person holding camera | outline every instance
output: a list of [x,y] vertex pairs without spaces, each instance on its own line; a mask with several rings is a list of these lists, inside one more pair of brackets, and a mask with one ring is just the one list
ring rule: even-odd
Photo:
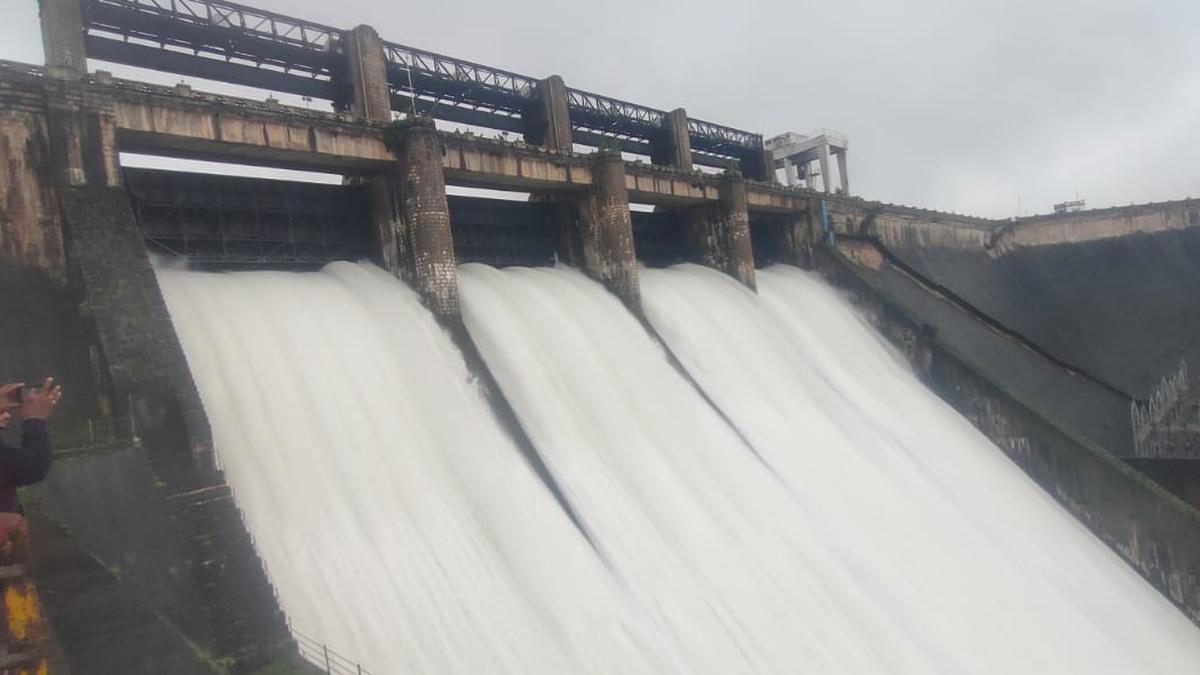
[[22,383],[12,383],[0,387],[0,429],[6,429],[11,418],[13,410],[18,410],[22,421],[21,445],[16,448],[0,438],[0,513],[23,513],[17,497],[16,487],[37,483],[44,479],[50,469],[51,457],[47,420],[56,407],[62,396],[62,388],[54,384],[53,378],[47,378],[40,388],[27,387]]

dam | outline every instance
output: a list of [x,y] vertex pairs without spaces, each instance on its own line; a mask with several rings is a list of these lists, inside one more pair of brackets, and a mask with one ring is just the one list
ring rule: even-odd
[[[35,673],[755,672],[1193,672],[1200,662],[1200,396],[1186,368],[1200,362],[1200,202],[1189,199],[997,221],[895,205],[848,194],[844,138],[835,149],[842,190],[798,184],[793,157],[764,135],[571,87],[561,76],[532,77],[388,41],[372,26],[332,27],[221,0],[42,0],[46,64],[0,63],[3,264],[9,325],[0,355],[6,373],[55,374],[71,393],[54,423],[55,463],[45,483],[23,490],[24,516],[7,525],[5,664]],[[198,83],[160,86],[90,68],[89,60],[195,77]],[[262,169],[297,169],[335,177],[323,183],[263,178]],[[220,175],[167,170],[176,159],[229,163]],[[200,81],[263,91],[261,98],[231,96]],[[131,167],[121,154],[153,155],[159,168]]]

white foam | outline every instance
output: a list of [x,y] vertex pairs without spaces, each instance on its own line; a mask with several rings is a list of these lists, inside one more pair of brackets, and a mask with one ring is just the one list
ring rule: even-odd
[[1200,633],[1173,607],[1063,510],[963,419],[926,390],[831,288],[795,269],[761,270],[757,297],[725,276],[694,266],[641,271],[647,316],[732,426],[670,364],[663,350],[617,300],[575,270],[459,268],[464,320],[501,386],[597,549],[571,523],[482,401],[457,349],[408,288],[377,268],[336,262],[320,273],[159,271],[160,281],[213,428],[215,449],[286,612],[298,628],[377,673],[682,673],[1192,673],[1200,662]]
[[814,276],[784,265],[758,271],[758,296],[723,274],[688,264],[667,270],[641,270],[643,299],[649,319],[691,373],[787,485],[819,539],[885,607],[891,622],[908,627],[912,642],[944,672],[1194,673],[1200,664],[1200,634],[1184,616],[1064,510],[970,424],[926,389],[835,291]]
[[320,273],[251,272],[222,274],[159,270],[160,282],[211,423],[217,455],[285,610],[297,629],[377,673],[474,673],[663,672],[671,659],[603,566],[497,424],[470,380],[459,352],[410,290],[379,269],[336,262]]

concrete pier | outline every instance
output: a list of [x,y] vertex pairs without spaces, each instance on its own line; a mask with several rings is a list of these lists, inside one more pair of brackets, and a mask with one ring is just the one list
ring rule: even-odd
[[717,229],[722,235],[721,242],[725,248],[725,271],[752,289],[756,288],[754,273],[754,259],[750,237],[746,187],[744,178],[731,172],[723,176],[719,188]]
[[668,113],[666,120],[667,127],[664,131],[662,139],[654,146],[653,163],[659,165],[683,169],[689,171],[693,170],[693,161],[689,135],[687,113],[683,108],[677,108]]
[[375,29],[366,25],[359,25],[345,34],[344,48],[348,81],[342,85],[349,88],[349,98],[343,103],[354,116],[386,122],[391,119],[391,106],[383,48],[383,43]]
[[570,117],[567,100],[567,90],[563,79],[557,75],[553,75],[538,82],[535,94],[535,102],[528,111],[530,118],[525,135],[526,142],[557,151],[570,151],[573,146]]
[[399,191],[400,173],[396,170],[361,179],[367,194],[368,227],[372,251],[371,259],[377,264],[399,278],[408,279],[412,268],[410,248],[401,211],[402,198]]
[[728,172],[720,178],[717,204],[687,209],[681,214],[684,221],[684,236],[688,259],[696,262],[723,271],[751,288],[755,288],[754,267],[754,257],[751,245],[746,184],[744,178],[738,172]]
[[442,162],[443,151],[438,133],[431,119],[415,118],[407,122],[396,150],[399,158],[399,211],[410,247],[412,268],[408,279],[439,319],[459,315],[455,258]]
[[583,268],[588,275],[596,279],[617,296],[632,310],[639,313],[641,306],[636,259],[634,253],[631,216],[623,162],[619,154],[614,152],[601,152],[596,155],[592,163],[593,187],[579,203],[579,237],[583,258]]
[[53,77],[68,79],[77,79],[87,74],[87,55],[85,49],[82,14],[79,0],[39,0],[40,20],[47,73]]
[[[344,52],[347,81],[340,86],[346,97],[338,103],[356,118],[387,123],[393,117],[382,41],[373,27],[360,25],[345,34]],[[401,214],[400,173],[396,168],[390,168],[347,178],[348,182],[364,185],[368,196],[367,206],[374,261],[394,275],[407,279],[411,277],[412,260]]]
[[758,148],[754,154],[740,161],[739,165],[741,173],[748,179],[760,182],[771,183],[776,183],[774,161],[772,152],[765,148]]

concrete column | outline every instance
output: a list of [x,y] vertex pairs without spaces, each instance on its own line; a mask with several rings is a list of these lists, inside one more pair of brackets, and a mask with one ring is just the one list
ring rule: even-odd
[[657,165],[674,167],[690,171],[694,168],[688,128],[688,120],[686,112],[683,108],[678,108],[667,114],[666,125],[661,140],[654,144],[653,150],[652,163]]
[[786,182],[787,186],[795,186],[799,181],[797,168],[790,158],[784,158],[784,166]]
[[401,210],[400,175],[397,170],[380,175],[370,176],[360,180],[366,191],[369,223],[372,239],[373,252],[372,261],[395,276],[410,281],[410,273],[413,267]]
[[[340,104],[355,116],[382,122],[391,121],[392,115],[382,39],[370,25],[360,25],[344,33],[344,53],[348,80],[346,90],[349,98]],[[405,234],[400,186],[401,178],[399,171],[391,171],[352,180],[361,182],[366,190],[368,201],[368,215],[374,250],[373,260],[389,272],[411,283],[413,267]]]
[[632,224],[625,178],[624,162],[618,152],[602,152],[597,154],[592,166],[593,186],[580,202],[579,217],[579,235],[583,258],[583,268],[588,275],[596,279],[617,296],[635,313],[640,313],[641,308],[637,266],[633,243]]
[[113,103],[86,90],[82,81],[67,79],[48,79],[45,84],[45,106],[50,154],[55,183],[61,187],[86,185],[117,187],[121,182]]
[[719,187],[719,199],[717,204],[689,209],[682,213],[685,244],[688,249],[688,258],[692,261],[724,272],[737,279],[751,288],[755,288],[754,259],[750,235],[745,183],[743,177],[735,172],[728,172],[722,177]]
[[832,193],[832,184],[830,176],[830,149],[827,144],[820,147],[819,151],[819,162],[824,192],[828,193]]
[[391,121],[391,105],[386,70],[386,63],[382,41],[375,29],[367,25],[360,25],[344,34],[344,49],[350,88],[349,110],[356,116],[379,121]]
[[60,187],[85,185],[87,180],[84,168],[81,114],[77,102],[65,91],[51,93],[51,88],[56,86],[64,87],[73,83],[63,81],[58,84],[47,82],[47,131],[55,183]]
[[726,173],[719,184],[718,231],[722,233],[723,243],[726,247],[725,264],[725,271],[752,289],[756,289],[754,259],[750,234],[746,189],[744,179],[735,173]]
[[[534,102],[526,112],[527,125],[524,137],[527,143],[542,146],[553,151],[569,151],[573,149],[573,144],[566,87],[562,77],[553,75],[538,82]],[[548,193],[532,193],[529,200],[549,204],[552,211],[551,218],[558,234],[557,257],[566,264],[582,266],[577,224],[577,200]]]
[[573,147],[566,86],[562,78],[556,74],[538,82],[535,103],[529,111],[529,124],[525,134],[526,141],[531,144],[540,145],[552,150],[570,151]]
[[813,269],[813,245],[816,240],[811,215],[811,209],[807,209],[803,212],[787,214],[786,231],[790,249],[789,256],[794,264],[805,269]]
[[755,181],[770,182],[775,182],[774,161],[772,151],[764,147],[745,157],[739,163],[741,172],[745,177]]
[[68,79],[78,79],[87,74],[87,61],[80,4],[79,0],[40,0],[40,19],[47,71],[50,76]]
[[846,151],[843,149],[835,153],[838,164],[842,191],[844,194],[849,195],[849,184]]
[[459,316],[456,268],[442,161],[443,149],[432,119],[415,118],[405,128],[397,152],[399,156],[399,211],[407,239],[407,250],[411,252],[410,282],[439,319]]

